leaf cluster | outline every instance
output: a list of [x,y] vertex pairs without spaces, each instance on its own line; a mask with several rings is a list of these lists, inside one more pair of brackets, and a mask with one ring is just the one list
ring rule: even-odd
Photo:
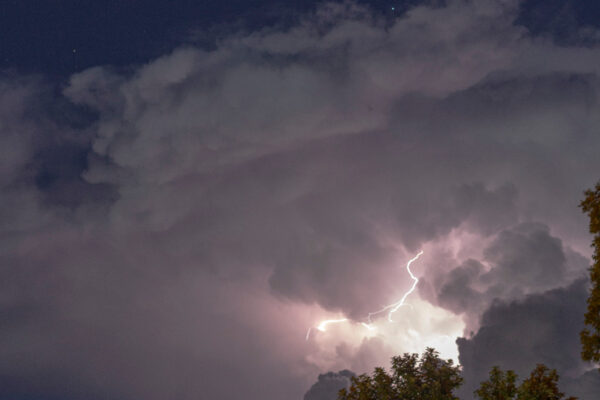
[[585,314],[585,327],[580,335],[582,346],[582,358],[587,361],[600,362],[600,181],[593,190],[586,190],[584,199],[580,204],[581,210],[589,216],[589,230],[593,237],[592,247],[594,248],[593,258],[594,262],[590,269],[591,287],[590,293],[587,302],[587,310]]
[[[405,353],[401,356],[393,357],[391,370],[389,374],[384,368],[375,368],[372,375],[364,374],[351,378],[351,386],[347,389],[343,389],[339,392],[338,400],[459,400],[453,393],[463,382],[460,366],[454,365],[452,360],[444,360],[439,357],[439,353],[430,347],[422,355]],[[564,394],[558,390],[558,383],[559,377],[556,370],[549,368],[542,364],[538,364],[528,377],[517,387],[517,375],[511,370],[503,371],[498,367],[493,367],[489,374],[489,379],[481,383],[480,388],[474,392],[475,397],[482,400],[577,400],[573,396],[565,399]]]
[[461,385],[463,380],[460,374],[460,367],[453,365],[453,361],[440,359],[439,353],[432,348],[428,348],[419,359],[419,354],[406,354],[392,358],[392,368],[389,374],[382,368],[376,368],[371,376],[365,374],[352,378],[352,383],[349,389],[341,389],[337,400],[459,400],[452,392]]
[[[560,392],[558,388],[558,381],[559,377],[555,369],[548,369],[544,364],[538,364],[527,379],[522,382],[520,386],[516,385],[517,376],[513,371],[509,370],[505,372],[496,366],[490,372],[488,380],[481,383],[480,388],[474,392],[476,398],[483,400],[560,400],[564,399],[564,393]],[[576,397],[570,397],[565,400],[576,400]]]

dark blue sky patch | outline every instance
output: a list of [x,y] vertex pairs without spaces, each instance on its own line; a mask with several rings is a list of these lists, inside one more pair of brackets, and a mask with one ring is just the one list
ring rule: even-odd
[[[293,24],[300,16],[315,9],[320,0],[231,0],[227,1],[211,0],[200,1],[188,0],[169,1],[147,0],[106,0],[102,1],[84,0],[65,0],[58,3],[28,0],[2,2],[0,6],[0,69],[12,68],[22,73],[41,73],[60,77],[97,65],[127,66],[146,62],[168,52],[182,43],[209,45],[217,39],[234,31],[256,30],[269,26],[284,26]],[[600,3],[593,1],[567,0],[528,0],[523,3],[518,21],[536,35],[550,35],[558,42],[586,41],[578,32],[584,26],[598,26],[600,19]],[[390,16],[401,15],[407,8],[424,1],[412,0],[364,0],[359,3],[368,5],[378,12]],[[192,34],[195,30],[203,33],[200,40]],[[426,1],[430,4],[437,1]]]
[[[299,16],[311,11],[322,1],[314,0],[231,0],[227,1],[213,0],[196,1],[192,0],[163,1],[151,0],[106,0],[102,1],[86,0],[66,0],[59,2],[43,2],[31,0],[4,1],[0,6],[0,68],[13,68],[22,73],[42,73],[61,77],[97,65],[127,66],[146,62],[168,52],[182,43],[209,44],[219,37],[240,30],[256,30],[268,26],[292,25]],[[418,0],[372,0],[360,1],[389,16],[400,14]],[[190,34],[195,31],[201,31],[205,34],[200,42]]]
[[598,42],[598,38],[594,38],[588,30],[600,28],[600,2],[589,0],[527,0],[522,5],[520,15],[516,22],[526,27],[532,34],[537,36],[541,35],[551,37],[554,42],[563,45],[590,45]]
[[200,2],[189,0],[168,1],[66,0],[59,3],[26,0],[5,2],[0,7],[0,50],[2,67],[15,68],[23,72],[38,72],[63,75],[97,65],[124,65],[144,62],[163,54],[186,40],[190,30],[195,28],[206,29],[219,24],[230,24],[241,20],[252,29],[271,23],[294,10],[305,11],[314,5],[315,1],[278,2],[271,0],[224,1],[210,0]]

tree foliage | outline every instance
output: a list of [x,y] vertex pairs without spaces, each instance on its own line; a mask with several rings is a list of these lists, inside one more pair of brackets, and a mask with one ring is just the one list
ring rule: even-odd
[[490,372],[488,381],[482,382],[480,388],[475,391],[475,396],[483,400],[504,400],[513,399],[517,393],[517,388],[516,383],[517,375],[511,370],[504,372],[498,367],[494,366]]
[[[455,366],[452,360],[444,360],[439,357],[439,353],[430,347],[422,355],[406,353],[402,356],[392,357],[392,367],[389,374],[384,368],[375,368],[372,375],[364,374],[351,378],[351,386],[347,389],[343,389],[339,392],[338,400],[459,400],[453,393],[463,382],[460,366]],[[474,392],[476,398],[483,400],[576,400],[575,396],[564,399],[564,394],[558,390],[558,381],[559,377],[556,370],[547,368],[544,364],[538,364],[527,379],[522,382],[520,386],[516,385],[518,377],[513,371],[509,370],[505,372],[498,367],[493,367],[489,375],[489,379],[481,383],[480,388]]]
[[[564,393],[560,392],[558,388],[558,381],[559,377],[555,369],[550,370],[544,364],[538,364],[527,379],[526,378],[518,389],[517,400],[560,400],[564,398]],[[570,397],[566,400],[576,400],[576,397]]]
[[600,182],[595,186],[595,190],[586,190],[584,200],[579,204],[583,211],[589,218],[589,231],[594,235],[592,245],[594,249],[593,258],[594,262],[590,269],[591,289],[587,302],[587,310],[585,314],[585,329],[581,332],[582,354],[582,358],[587,361],[600,362]]
[[428,348],[419,359],[419,354],[410,354],[406,353],[402,356],[392,357],[392,370],[389,374],[382,368],[376,368],[372,376],[365,374],[352,378],[352,383],[349,389],[341,389],[337,400],[459,400],[452,392],[461,385],[463,380],[460,374],[460,367],[453,365],[453,361],[440,359],[439,353],[432,348]]
[[[564,393],[560,392],[558,388],[558,381],[559,377],[555,369],[548,369],[544,364],[538,364],[527,379],[524,380],[518,388],[516,385],[517,375],[511,370],[504,372],[497,367],[493,367],[491,371],[489,380],[482,382],[479,389],[474,392],[475,396],[482,400],[560,400],[564,399]],[[570,397],[565,400],[576,400],[576,397]]]

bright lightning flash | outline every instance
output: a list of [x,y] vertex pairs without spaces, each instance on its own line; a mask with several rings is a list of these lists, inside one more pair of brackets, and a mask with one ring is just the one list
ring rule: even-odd
[[410,268],[410,265],[420,257],[424,252],[420,251],[417,255],[408,261],[406,268],[410,276],[413,280],[413,284],[409,290],[404,294],[400,301],[386,306],[380,310],[369,314],[368,316],[369,324],[371,323],[371,316],[378,314],[385,311],[389,309],[388,318],[388,322],[393,322],[392,318],[392,314],[396,312],[399,308],[405,305],[405,301],[408,296],[413,293],[419,281],[418,277],[415,277]]
[[[388,321],[393,323],[392,314],[405,304],[406,298],[415,290],[419,280],[412,272],[409,266],[420,257],[425,252],[420,251],[417,255],[408,261],[406,268],[410,276],[413,280],[413,284],[409,290],[404,294],[400,301],[386,306],[375,312],[369,313],[367,317],[368,323],[364,322],[360,324],[370,331],[377,329],[372,324],[371,317],[388,310]],[[348,322],[347,318],[326,320],[320,322],[316,329],[322,332],[326,331],[327,325],[337,323]],[[310,336],[311,328],[310,327],[305,338],[308,340]]]
[[[343,319],[338,319],[326,320],[322,321],[316,328],[318,330],[325,333],[327,325],[331,324],[340,323],[348,321],[348,319],[346,318],[341,318]],[[310,333],[312,328],[309,328],[309,329],[306,336],[306,340],[308,340],[310,336]]]
[[332,320],[326,320],[321,322],[317,327],[318,330],[323,332],[326,331],[326,326],[330,324],[339,323],[348,321],[347,317],[342,319]]

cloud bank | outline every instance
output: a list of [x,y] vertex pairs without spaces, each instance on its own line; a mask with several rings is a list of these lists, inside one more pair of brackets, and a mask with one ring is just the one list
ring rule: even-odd
[[[363,373],[400,351],[422,351],[420,338],[465,333],[457,345],[466,374],[500,359],[509,368],[526,367],[517,354],[531,354],[577,379],[586,369],[577,362],[576,329],[563,329],[556,308],[565,292],[583,300],[589,252],[585,221],[576,206],[583,190],[598,180],[598,70],[600,51],[596,47],[559,46],[514,24],[519,1],[453,1],[441,6],[417,6],[390,21],[355,3],[325,4],[293,26],[226,36],[212,50],[184,47],[123,73],[102,65],[73,75],[59,94],[44,79],[4,74],[0,82],[1,281],[0,286],[0,391],[9,397],[111,398],[300,398],[321,371],[348,368]],[[416,273],[422,280],[402,319],[385,334],[364,335],[351,324],[305,342],[306,329],[329,315],[345,315],[358,324],[368,313],[396,300],[412,283],[402,265],[420,249],[427,251]],[[528,308],[539,309],[540,328],[535,342],[505,349],[502,359],[483,351],[481,360],[473,357],[499,334],[523,335]],[[582,306],[565,300],[565,313]],[[522,318],[508,318],[514,307]]]

